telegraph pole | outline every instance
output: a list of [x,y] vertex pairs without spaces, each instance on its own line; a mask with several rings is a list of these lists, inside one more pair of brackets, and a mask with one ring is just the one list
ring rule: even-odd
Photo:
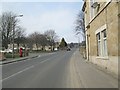
[[14,16],[12,17],[13,23],[13,37],[12,42],[13,46],[12,51],[12,58],[14,58],[14,40],[15,36],[14,38],[15,34],[15,26],[14,19],[17,17],[22,17],[24,15],[17,15],[19,16]]

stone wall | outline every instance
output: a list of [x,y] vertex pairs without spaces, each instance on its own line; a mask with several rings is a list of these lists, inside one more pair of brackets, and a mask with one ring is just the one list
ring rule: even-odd
[[80,46],[80,54],[84,57],[82,58],[86,58],[86,47],[84,46]]
[[4,55],[4,53],[0,52],[0,60],[5,60],[6,59]]
[[116,56],[111,56],[108,58],[101,58],[94,56],[90,56],[90,62],[91,62],[106,70],[111,73],[113,73],[118,79],[118,73],[119,75],[118,70],[118,57]]
[[[89,2],[87,2],[86,7],[86,9],[84,10],[88,11],[84,13],[86,13],[86,17],[85,17],[90,26],[89,28],[86,28],[86,34],[89,34],[88,40],[86,40],[86,48],[87,58],[89,58],[89,61],[93,62],[95,64],[99,65],[101,67],[105,68],[109,71],[115,73],[117,76],[118,74],[118,56],[120,56],[120,54],[118,53],[120,50],[119,51],[119,46],[117,45],[120,45],[119,43],[120,43],[118,39],[119,30],[118,26],[120,25],[118,24],[120,21],[120,16],[118,16],[120,12],[119,10],[118,12],[118,6],[120,5],[120,1],[119,3],[113,2],[109,3],[106,7],[104,7],[105,8],[98,13],[100,14],[95,14],[97,15],[93,18],[94,19],[90,21],[90,16],[89,11],[90,11],[89,9],[90,5],[89,7]],[[107,40],[107,49],[108,55],[107,57],[101,56],[97,56],[97,46],[96,31],[100,28],[104,26],[106,26]],[[104,3],[103,5],[105,5]],[[103,8],[103,6],[101,7]],[[89,42],[89,46],[88,44]]]
[[118,16],[117,18],[118,12],[118,6],[116,5],[117,4],[112,2],[109,6],[108,4],[108,7],[101,12],[90,24],[90,28],[89,32],[90,36],[90,42],[89,40],[90,44],[89,42],[90,46],[90,55],[93,56],[97,55],[97,48],[96,33],[95,35],[96,30],[106,24],[107,34],[107,42],[108,52],[109,56],[118,56]]

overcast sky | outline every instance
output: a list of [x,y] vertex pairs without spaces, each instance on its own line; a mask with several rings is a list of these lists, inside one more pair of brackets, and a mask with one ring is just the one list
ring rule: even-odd
[[[44,0],[44,2],[42,2],[42,0],[38,2],[29,2],[34,0],[23,0],[25,1],[23,2],[12,2],[12,1],[16,1],[14,0],[10,0],[11,2],[5,2],[7,1],[5,0],[4,1],[4,3],[2,3],[2,11],[11,11],[19,15],[19,14],[23,14],[23,17],[18,19],[20,19],[20,25],[26,28],[26,33],[29,34],[35,31],[38,31],[42,33],[47,30],[52,29],[54,29],[59,37],[61,38],[64,37],[67,42],[78,42],[78,38],[76,38],[74,31],[74,25],[77,15],[81,9],[83,4],[83,2],[79,0],[79,3],[78,0],[64,0],[64,2],[59,2],[60,0],[58,2],[54,2],[55,0],[50,1],[52,2],[48,2]],[[36,1],[38,0],[35,0]]]

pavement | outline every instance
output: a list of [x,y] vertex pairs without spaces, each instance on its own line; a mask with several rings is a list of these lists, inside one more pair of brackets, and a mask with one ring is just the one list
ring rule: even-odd
[[[74,83],[80,83],[78,84],[74,84],[76,85],[72,86],[73,88],[77,87],[78,88],[118,88],[118,85],[119,84],[118,81],[119,80],[115,77],[114,77],[110,74],[104,71],[105,70],[99,67],[96,67],[95,65],[88,62],[83,58],[82,59],[82,55],[78,52],[80,51],[78,49],[73,55],[71,59],[71,71],[73,68],[73,71],[71,72],[75,72],[70,74],[73,75],[71,76],[75,78],[76,77],[78,78],[74,79],[72,77],[71,82],[72,84],[74,80]],[[71,87],[70,85],[69,87]]]
[[93,65],[86,62],[82,57],[80,54],[78,49],[73,49],[70,51],[60,51],[50,54],[42,55],[44,56],[39,56],[35,58],[30,58],[27,60],[25,60],[18,62],[6,64],[5,63],[2,67],[2,87],[5,88],[117,88],[118,86],[118,80],[110,75],[98,69]]

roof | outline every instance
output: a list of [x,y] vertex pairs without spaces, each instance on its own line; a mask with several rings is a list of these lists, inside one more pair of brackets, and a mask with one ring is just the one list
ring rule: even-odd
[[83,13],[85,11],[86,3],[86,2],[85,0],[82,8]]

